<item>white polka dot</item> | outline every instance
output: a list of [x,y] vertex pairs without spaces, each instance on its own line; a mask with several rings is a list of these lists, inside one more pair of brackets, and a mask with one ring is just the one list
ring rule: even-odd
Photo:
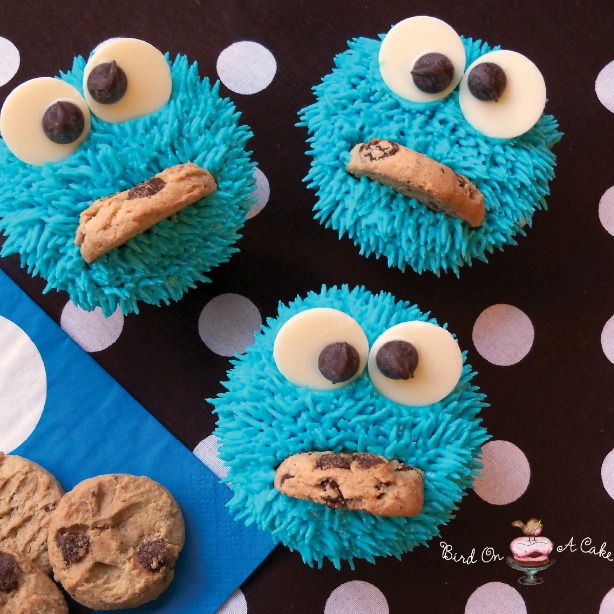
[[251,197],[256,197],[257,199],[248,212],[246,216],[249,220],[254,217],[265,207],[268,202],[270,194],[270,188],[268,179],[264,173],[257,167],[254,171],[254,177],[256,181],[256,187]]
[[0,37],[0,86],[6,84],[16,73],[20,64],[20,55],[18,50],[12,42],[5,38]]
[[600,101],[609,111],[614,112],[614,61],[612,61],[603,68],[598,75],[595,84],[595,89],[597,96]]
[[528,316],[515,306],[504,304],[496,304],[484,310],[478,317],[474,325],[472,336],[474,345],[481,356],[488,361],[496,365],[503,366],[513,365],[523,359],[531,349],[534,338],[534,328]]
[[73,302],[68,302],[62,312],[60,322],[62,329],[87,352],[95,352],[103,350],[113,344],[119,337],[123,329],[124,317],[119,308],[108,318],[105,318],[100,307],[96,307],[94,311],[89,312],[77,307]]
[[247,614],[248,611],[247,602],[244,595],[240,589],[237,589],[222,605],[217,611],[216,614]]
[[254,94],[264,89],[272,82],[277,68],[276,61],[272,53],[265,47],[258,43],[251,41],[243,41],[232,44],[222,51],[217,60],[217,72],[222,83],[233,92],[241,94]]
[[600,222],[608,233],[614,236],[614,186],[611,187],[605,192],[600,200],[598,212]]
[[28,335],[12,321],[0,316],[0,451],[7,453],[11,452],[25,441],[34,430],[40,419],[46,402],[47,388],[46,370],[40,353]]
[[202,340],[209,349],[219,355],[228,357],[244,352],[247,346],[253,344],[255,332],[260,328],[262,321],[260,313],[252,301],[241,295],[230,293],[217,296],[207,303],[200,314],[198,325],[199,334]]
[[610,497],[614,498],[614,449],[605,457],[601,469],[601,475],[604,487]]
[[472,593],[467,602],[465,608],[465,614],[492,614],[496,612],[498,614],[526,614],[527,610],[524,600],[518,591],[510,585],[500,582],[489,582],[479,587]]
[[614,587],[606,594],[601,603],[599,611],[599,614],[614,614]]
[[386,599],[382,592],[376,587],[368,582],[360,581],[351,581],[343,584],[336,588],[331,594],[327,600],[325,605],[324,614],[346,614],[351,612],[353,614],[388,614],[389,610],[388,604]]
[[524,453],[513,443],[503,440],[496,440],[486,443],[482,448],[482,459],[483,467],[480,471],[481,475],[474,480],[474,489],[477,495],[490,504],[499,505],[506,505],[516,500],[523,495],[529,485],[531,472],[529,463]]
[[614,315],[605,324],[602,330],[601,339],[601,343],[603,351],[607,358],[610,362],[614,363]]
[[225,478],[228,473],[228,469],[218,455],[219,442],[219,438],[214,435],[210,435],[199,443],[194,450],[194,454],[216,475],[221,479]]

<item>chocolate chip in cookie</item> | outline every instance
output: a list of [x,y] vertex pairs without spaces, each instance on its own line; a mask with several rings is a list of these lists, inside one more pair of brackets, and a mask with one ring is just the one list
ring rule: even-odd
[[333,453],[324,453],[319,455],[316,461],[316,468],[326,470],[333,468],[346,469],[350,468],[352,458],[349,454]]
[[358,467],[361,469],[368,469],[386,463],[386,460],[374,454],[368,453],[357,453],[352,456],[352,460],[357,463]]
[[159,572],[168,565],[167,545],[164,540],[158,539],[142,544],[138,549],[138,556],[139,562],[144,569],[151,572]]
[[10,592],[16,589],[18,585],[18,575],[19,569],[16,558],[11,554],[0,551],[0,590],[6,592]]
[[54,539],[61,551],[65,564],[69,565],[77,562],[83,558],[88,553],[90,546],[90,540],[88,536],[77,532],[61,531],[56,534]]
[[347,507],[346,501],[342,493],[339,484],[334,480],[328,479],[321,482],[321,488],[326,492],[322,497],[323,503],[328,507],[334,509],[343,509]]
[[136,186],[128,191],[128,200],[138,199],[151,196],[163,189],[166,184],[164,180],[158,177],[152,177],[152,178]]

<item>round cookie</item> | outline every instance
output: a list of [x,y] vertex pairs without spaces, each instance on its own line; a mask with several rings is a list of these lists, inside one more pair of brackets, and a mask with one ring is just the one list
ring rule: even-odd
[[184,523],[180,508],[167,489],[147,477],[122,474],[109,474],[86,479],[65,495],[53,515],[49,528],[49,557],[55,577],[76,601],[94,609],[115,609],[136,607],[157,597],[168,587],[174,576],[174,568],[185,539]]
[[62,593],[49,577],[23,555],[11,550],[0,549],[0,611],[12,614],[68,614],[68,608]]
[[[385,258],[389,266],[404,270],[409,267],[419,273],[430,271],[436,273],[451,271],[458,275],[461,267],[475,260],[487,261],[490,253],[516,243],[516,238],[525,234],[525,224],[530,228],[535,211],[546,209],[545,197],[549,194],[549,183],[554,177],[555,157],[551,150],[561,137],[554,116],[543,114],[531,129],[519,136],[505,140],[490,138],[481,133],[467,121],[459,104],[459,86],[442,99],[420,103],[407,100],[394,93],[382,78],[379,56],[383,35],[379,39],[357,38],[348,43],[349,49],[335,57],[335,68],[314,88],[315,102],[300,111],[300,125],[307,129],[311,167],[304,181],[317,193],[314,207],[315,219],[350,239],[359,247],[361,255]],[[470,181],[484,195],[485,219],[475,228],[466,222],[430,208],[415,199],[367,177],[355,178],[346,170],[353,148],[372,139],[387,139],[429,157]],[[466,53],[466,67],[492,50],[488,44],[459,36]],[[406,69],[407,82],[412,83]]]
[[[220,456],[229,469],[227,480],[234,494],[229,504],[232,513],[247,524],[255,523],[291,549],[298,550],[307,564],[321,566],[326,558],[339,568],[343,560],[365,559],[372,562],[378,556],[399,556],[439,534],[440,527],[451,519],[480,466],[481,445],[489,438],[478,417],[486,398],[473,383],[475,374],[462,353],[456,385],[443,389],[438,401],[420,406],[403,405],[390,399],[380,383],[372,375],[372,365],[364,366],[355,377],[325,389],[293,384],[276,364],[274,349],[283,327],[293,317],[315,308],[326,314],[330,308],[349,315],[365,335],[365,350],[357,340],[351,342],[361,355],[377,346],[376,342],[399,323],[436,324],[435,320],[407,301],[397,301],[388,293],[373,294],[358,286],[352,290],[345,286],[321,289],[286,305],[280,304],[277,318],[270,318],[245,353],[237,357],[224,385],[227,391],[211,401],[218,417],[215,434],[221,439]],[[326,451],[362,455],[366,453],[414,468],[423,478],[423,506],[419,515],[400,517],[382,517],[349,508],[350,504],[340,498],[323,504],[282,494],[275,486],[276,471],[292,455]],[[331,326],[330,338],[304,333],[305,344],[296,344],[291,356],[312,355],[308,346],[316,336],[320,347],[347,340],[352,327],[348,326],[344,338],[334,339],[343,326]],[[290,485],[287,473],[280,469],[278,484]],[[419,349],[418,365],[429,357]],[[276,360],[283,360],[287,353],[278,351]],[[417,367],[414,380],[423,378]],[[319,370],[315,348],[315,371]],[[361,358],[356,364],[364,365],[367,361]]]
[[[255,187],[254,164],[245,146],[252,134],[249,128],[239,123],[239,115],[233,103],[219,94],[219,86],[199,77],[197,63],[190,64],[185,56],[179,55],[173,60],[161,56],[172,76],[172,92],[168,103],[155,112],[121,123],[109,123],[91,113],[91,130],[86,138],[67,159],[38,166],[26,164],[9,150],[4,139],[0,139],[0,231],[7,236],[1,255],[19,254],[22,267],[47,281],[47,289],[65,290],[76,305],[88,311],[99,306],[108,317],[119,307],[125,313],[138,312],[140,302],[158,305],[180,299],[187,290],[202,282],[208,282],[211,269],[229,260],[238,250],[235,244],[240,238]],[[97,200],[135,187],[170,167],[187,162],[198,164],[214,177],[217,187],[215,191],[89,264],[85,261],[75,240],[81,213]],[[86,60],[80,56],[75,58],[71,69],[58,76],[82,94]]]
[[5,455],[0,451],[0,548],[20,552],[49,575],[51,571],[47,550],[47,534],[50,519],[64,493],[62,487],[53,475],[36,463],[16,455]]

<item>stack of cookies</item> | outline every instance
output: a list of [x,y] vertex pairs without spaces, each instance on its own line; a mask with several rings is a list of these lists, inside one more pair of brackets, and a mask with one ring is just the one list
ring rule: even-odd
[[69,612],[62,592],[49,576],[53,572],[54,579],[79,603],[97,610],[108,610],[135,607],[158,597],[171,583],[177,558],[184,544],[185,532],[181,510],[172,495],[161,485],[147,477],[119,474],[97,476],[84,480],[66,495],[59,483],[44,467],[22,457],[0,453],[0,610],[17,614],[59,614]]

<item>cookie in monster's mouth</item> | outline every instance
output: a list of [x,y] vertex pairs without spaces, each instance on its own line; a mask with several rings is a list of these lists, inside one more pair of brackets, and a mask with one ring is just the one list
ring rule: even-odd
[[515,236],[524,234],[523,226],[531,224],[535,210],[546,208],[545,200],[554,171],[555,158],[550,150],[560,137],[554,117],[543,114],[546,98],[544,79],[533,62],[516,52],[491,48],[484,43],[460,37],[448,24],[432,17],[423,16],[406,19],[395,26],[379,41],[363,38],[349,41],[349,50],[335,57],[335,68],[314,89],[317,101],[300,112],[300,124],[308,129],[312,164],[305,181],[316,191],[315,216],[322,223],[353,239],[363,255],[385,256],[389,265],[403,270],[408,266],[419,272],[455,271],[476,258],[486,261],[489,253],[515,242]]
[[472,382],[475,375],[453,336],[415,306],[384,293],[374,295],[361,288],[343,288],[331,287],[279,307],[278,318],[271,318],[244,355],[237,357],[224,385],[227,391],[211,401],[218,416],[216,434],[221,441],[220,456],[229,469],[228,480],[234,494],[229,505],[235,515],[249,524],[253,522],[292,549],[298,550],[307,563],[320,565],[329,558],[336,566],[359,557],[372,561],[377,556],[398,556],[431,539],[452,516],[479,466],[480,447],[488,437],[478,416],[486,398]]
[[251,131],[238,123],[239,115],[231,102],[219,96],[219,85],[199,78],[196,64],[189,65],[185,56],[178,56],[173,62],[148,43],[136,39],[115,38],[98,45],[87,61],[75,57],[72,69],[58,78],[40,78],[25,82],[8,95],[0,116],[0,228],[7,237],[1,254],[19,253],[23,267],[46,278],[48,288],[66,290],[75,304],[89,310],[99,306],[109,316],[118,306],[124,313],[137,312],[139,302],[158,304],[176,300],[197,283],[209,280],[206,273],[232,256],[255,189],[254,165],[244,147]]

